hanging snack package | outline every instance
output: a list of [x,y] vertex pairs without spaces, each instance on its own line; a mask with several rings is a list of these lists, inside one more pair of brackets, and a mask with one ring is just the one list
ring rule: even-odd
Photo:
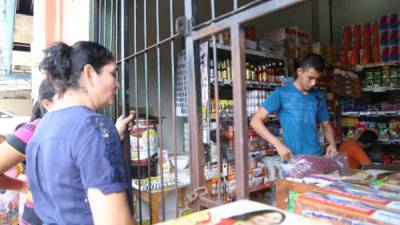
[[349,168],[347,160],[347,155],[343,154],[338,154],[335,156],[326,156],[304,155],[298,155],[294,156],[286,163],[282,163],[282,168],[283,176],[285,177],[302,178],[307,175],[316,174],[327,174],[332,173],[337,171],[342,175],[348,175],[349,171]]

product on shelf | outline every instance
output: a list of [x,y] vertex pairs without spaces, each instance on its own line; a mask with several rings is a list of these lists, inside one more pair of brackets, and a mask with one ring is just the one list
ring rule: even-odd
[[373,63],[380,63],[397,62],[400,60],[399,51],[399,14],[395,13],[391,13],[393,14],[380,16],[379,20],[372,23],[372,25],[368,22],[363,24],[347,25],[342,28],[342,47],[339,56],[339,64],[346,65],[356,65],[361,64],[363,65]]

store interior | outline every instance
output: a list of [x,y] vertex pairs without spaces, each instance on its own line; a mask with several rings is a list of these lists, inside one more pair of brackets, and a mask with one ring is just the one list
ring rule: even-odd
[[[357,172],[373,168],[385,171],[400,171],[400,60],[399,55],[400,37],[400,3],[395,0],[376,1],[372,0],[353,0],[349,1],[335,0],[316,0],[302,3],[286,9],[263,16],[244,24],[246,53],[246,116],[243,120],[249,120],[272,91],[290,82],[295,72],[296,61],[308,53],[314,52],[324,57],[327,69],[317,87],[326,94],[331,123],[335,131],[335,137],[338,147],[345,140],[356,140],[364,130],[371,130],[377,133],[377,141],[364,151],[374,164],[357,168]],[[209,195],[226,203],[235,201],[235,161],[234,154],[232,70],[232,62],[230,48],[230,33],[226,31],[215,35],[216,48],[211,37],[204,39],[200,44],[200,52],[207,60],[202,61],[201,70],[202,125],[205,154],[205,181]],[[324,205],[316,200],[336,192],[328,188],[303,195],[297,200],[293,200],[292,193],[301,193],[315,190],[316,184],[305,184],[302,176],[299,183],[309,186],[301,189],[291,180],[283,180],[281,169],[282,163],[273,146],[260,138],[249,126],[248,137],[249,187],[250,199],[288,210],[315,219],[331,216],[335,217],[338,224],[348,224],[346,220],[385,224],[383,217],[371,218],[367,215],[348,212]],[[163,156],[167,159],[162,168],[154,169],[154,175],[178,170],[178,180],[184,188],[190,180],[189,154],[190,154],[188,118],[184,108],[186,99],[177,99],[188,91],[179,89],[187,80],[178,72],[184,56],[180,53],[183,48],[181,41],[177,41],[175,61],[163,60],[161,68],[163,74],[159,87],[156,82],[149,82],[150,94],[146,100],[146,94],[142,92],[137,100],[130,98],[131,105],[138,105],[146,108],[146,104],[151,105],[149,113],[155,115],[154,131],[155,135],[154,150],[162,141]],[[371,187],[371,183],[377,179],[377,174],[372,175],[366,172],[369,177],[357,183],[349,182],[352,188],[357,188],[372,196],[379,196],[386,193],[385,199],[396,201],[400,193],[400,184],[397,179],[398,175],[394,172],[384,177],[388,187],[378,186]],[[166,197],[167,220],[188,211],[190,207],[181,199],[189,192],[180,189],[178,193]],[[208,20],[211,16],[209,1],[200,1],[199,9],[199,23]],[[277,115],[270,115],[267,124],[273,134],[282,138],[282,133]],[[232,10],[233,5],[216,1],[216,17]],[[177,72],[175,79],[176,91],[171,88],[171,73],[162,69],[171,63],[175,63]],[[326,181],[332,182],[340,180],[336,174],[312,177],[316,183]],[[365,198],[348,196],[349,202],[360,207]],[[156,68],[149,68],[149,80],[157,81]],[[376,208],[393,213],[399,209],[381,206]],[[129,85],[145,85],[146,79],[142,78],[137,84],[131,79]],[[176,97],[176,116],[169,101]],[[343,191],[339,196],[346,195],[343,190],[348,187],[340,183],[336,188]],[[172,149],[174,145],[178,154],[176,167]],[[166,100],[157,105],[158,91]],[[170,132],[173,117],[176,124],[176,133]],[[323,134],[318,131],[321,146],[325,146]],[[291,205],[283,205],[282,195],[288,198]],[[154,52],[149,54],[149,61],[157,61]],[[167,51],[163,51],[162,59],[168,58]],[[161,119],[157,114],[161,106],[162,110]],[[139,134],[132,134],[130,138],[139,138]],[[239,6],[244,5],[249,1],[241,1]],[[149,212],[144,212],[144,217],[149,216]],[[156,134],[162,133],[161,140]],[[136,165],[141,165],[135,157]],[[144,60],[139,58],[139,65]],[[139,67],[139,71],[145,70]]]

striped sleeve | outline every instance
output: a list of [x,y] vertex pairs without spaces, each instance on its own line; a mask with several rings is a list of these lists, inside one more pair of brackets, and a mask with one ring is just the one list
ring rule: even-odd
[[35,121],[28,123],[27,123],[22,126],[10,136],[6,139],[6,142],[21,154],[25,155],[25,151],[27,143],[29,142],[32,137],[35,130],[39,121],[40,120],[35,120]]

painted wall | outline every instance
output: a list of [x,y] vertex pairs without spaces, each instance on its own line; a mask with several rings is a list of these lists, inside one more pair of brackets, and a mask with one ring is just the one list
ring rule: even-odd
[[30,99],[0,99],[0,108],[14,113],[18,116],[30,116],[32,111],[33,103],[34,102]]

